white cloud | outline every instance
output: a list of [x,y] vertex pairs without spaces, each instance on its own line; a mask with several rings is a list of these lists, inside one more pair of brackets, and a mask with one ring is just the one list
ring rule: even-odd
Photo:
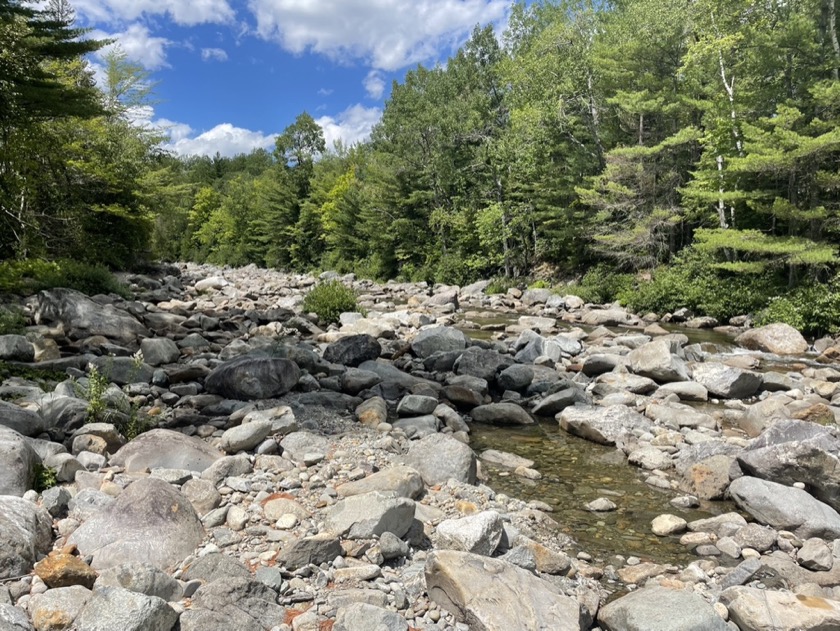
[[333,94],[334,90],[332,89],[324,88],[320,88],[317,93],[322,96],[328,96],[332,94]]
[[392,70],[437,57],[440,51],[460,42],[476,24],[497,23],[506,17],[510,5],[509,0],[249,0],[249,6],[257,21],[257,33],[261,37],[278,41],[286,50],[298,54],[311,50],[340,60],[363,59],[376,69]]
[[78,14],[90,23],[127,21],[136,20],[142,16],[169,15],[174,22],[181,25],[193,25],[207,23],[229,23],[235,18],[235,13],[226,0],[76,0],[73,4]]
[[167,66],[166,57],[166,48],[174,42],[165,38],[152,36],[147,26],[137,23],[133,23],[124,32],[108,33],[101,31],[94,31],[89,35],[93,39],[115,39],[117,43],[109,45],[97,52],[97,57],[101,58],[117,44],[125,53],[127,58],[142,65],[149,70],[156,70]]
[[228,60],[228,56],[225,50],[218,48],[202,48],[201,52],[201,56],[204,61],[212,60],[217,61],[223,62]]
[[376,100],[381,99],[385,89],[385,81],[381,72],[377,70],[371,70],[367,75],[363,81],[363,85],[369,97]]
[[373,126],[381,119],[382,109],[375,107],[368,108],[359,104],[350,107],[341,113],[337,117],[325,116],[316,119],[316,123],[322,127],[327,147],[333,147],[336,140],[340,140],[347,146],[366,140],[369,136]]
[[261,131],[253,131],[235,126],[229,123],[222,123],[205,132],[193,137],[194,131],[187,125],[162,119],[155,124],[169,130],[170,142],[164,144],[163,148],[182,156],[191,155],[199,155],[214,156],[218,151],[221,155],[230,157],[242,153],[248,153],[257,148],[271,149],[274,144],[277,134],[264,135]]

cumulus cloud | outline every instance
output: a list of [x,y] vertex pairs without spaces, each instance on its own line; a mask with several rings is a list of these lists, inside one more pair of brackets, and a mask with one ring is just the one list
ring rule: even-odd
[[132,21],[144,16],[148,17],[168,14],[175,23],[187,26],[206,23],[227,23],[233,21],[235,13],[226,0],[76,0],[73,4],[78,14],[89,23]]
[[211,60],[223,62],[228,60],[228,56],[225,50],[218,48],[202,48],[201,52],[201,56],[204,61],[208,61]]
[[377,70],[371,70],[367,75],[363,81],[363,85],[369,97],[376,100],[380,99],[383,95],[385,88],[385,81],[381,72]]
[[228,123],[222,123],[194,137],[194,130],[187,125],[163,119],[156,121],[156,125],[169,132],[170,141],[164,144],[163,148],[171,151],[180,156],[197,155],[214,156],[217,152],[228,157],[243,153],[248,153],[257,148],[271,149],[278,134],[265,135],[260,131],[254,131],[238,127]]
[[167,66],[165,49],[174,42],[165,38],[152,36],[147,26],[137,23],[129,25],[124,31],[115,33],[107,33],[103,31],[94,31],[89,35],[93,39],[114,39],[116,42],[98,51],[97,55],[100,59],[115,46],[119,46],[125,53],[128,59],[138,63],[149,70],[156,70]]
[[375,107],[367,108],[359,103],[345,110],[336,117],[323,116],[315,120],[322,127],[327,147],[332,147],[338,139],[346,146],[361,142],[368,138],[374,125],[381,119],[382,109]]
[[257,34],[263,38],[277,41],[288,51],[299,54],[309,50],[340,60],[362,59],[377,69],[394,70],[436,57],[440,51],[461,41],[477,23],[498,23],[507,16],[509,0],[249,0],[249,6],[257,21]]

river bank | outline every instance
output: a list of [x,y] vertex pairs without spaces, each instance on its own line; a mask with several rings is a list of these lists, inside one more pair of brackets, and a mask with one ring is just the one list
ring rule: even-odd
[[[838,351],[830,339],[811,345],[790,328],[717,329],[732,345],[699,341],[613,306],[596,306],[543,290],[487,297],[484,282],[462,288],[340,279],[356,288],[367,314],[343,314],[340,327],[323,328],[300,310],[303,297],[318,279],[263,270],[183,265],[158,278],[129,276],[136,300],[52,290],[27,299],[28,338],[2,338],[0,356],[18,366],[49,368],[67,376],[40,383],[12,377],[0,385],[0,457],[7,466],[0,480],[0,537],[9,544],[0,564],[0,606],[12,629],[369,629],[374,619],[391,629],[652,629],[650,615],[666,613],[663,629],[769,629],[765,620],[791,620],[804,629],[840,622],[840,566],[833,566],[839,530],[836,416],[840,373],[828,364]],[[58,485],[37,494],[33,474],[37,463],[56,470]],[[102,422],[88,423],[92,384],[101,383]],[[125,432],[156,427],[127,442]]]

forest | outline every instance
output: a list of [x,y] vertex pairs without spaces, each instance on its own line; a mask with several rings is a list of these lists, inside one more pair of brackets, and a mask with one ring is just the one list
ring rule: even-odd
[[66,0],[51,0],[42,8],[12,0],[0,0],[0,260],[7,262],[73,260],[120,270],[152,261],[183,260],[307,271],[331,269],[370,278],[459,283],[492,278],[497,289],[536,281],[552,286],[576,278],[578,287],[560,289],[599,302],[619,300],[635,310],[662,312],[682,307],[721,319],[749,312],[766,321],[783,320],[814,334],[840,328],[840,278],[837,274],[840,237],[840,51],[835,0],[555,0],[515,5],[504,33],[480,25],[449,60],[433,67],[417,66],[392,88],[381,119],[365,144],[329,147],[311,115],[304,112],[277,137],[275,149],[231,157],[176,157],[160,149],[165,132],[137,124],[131,113],[154,98],[149,76],[117,50],[107,56],[104,85],[95,85],[86,58],[106,42],[85,39]]

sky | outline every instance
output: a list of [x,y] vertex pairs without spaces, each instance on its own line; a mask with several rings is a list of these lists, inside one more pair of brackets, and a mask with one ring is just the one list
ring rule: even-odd
[[[322,126],[328,147],[338,138],[347,144],[364,140],[379,119],[394,80],[402,80],[408,70],[420,63],[427,65],[445,61],[467,38],[477,24],[503,27],[509,14],[511,0],[70,0],[76,11],[77,25],[91,29],[88,37],[115,39],[128,58],[148,69],[155,84],[153,109],[145,113],[149,120],[168,131],[171,139],[166,148],[180,155],[233,155],[273,147],[275,136],[306,110]],[[102,50],[91,60],[95,67],[101,63]]]

